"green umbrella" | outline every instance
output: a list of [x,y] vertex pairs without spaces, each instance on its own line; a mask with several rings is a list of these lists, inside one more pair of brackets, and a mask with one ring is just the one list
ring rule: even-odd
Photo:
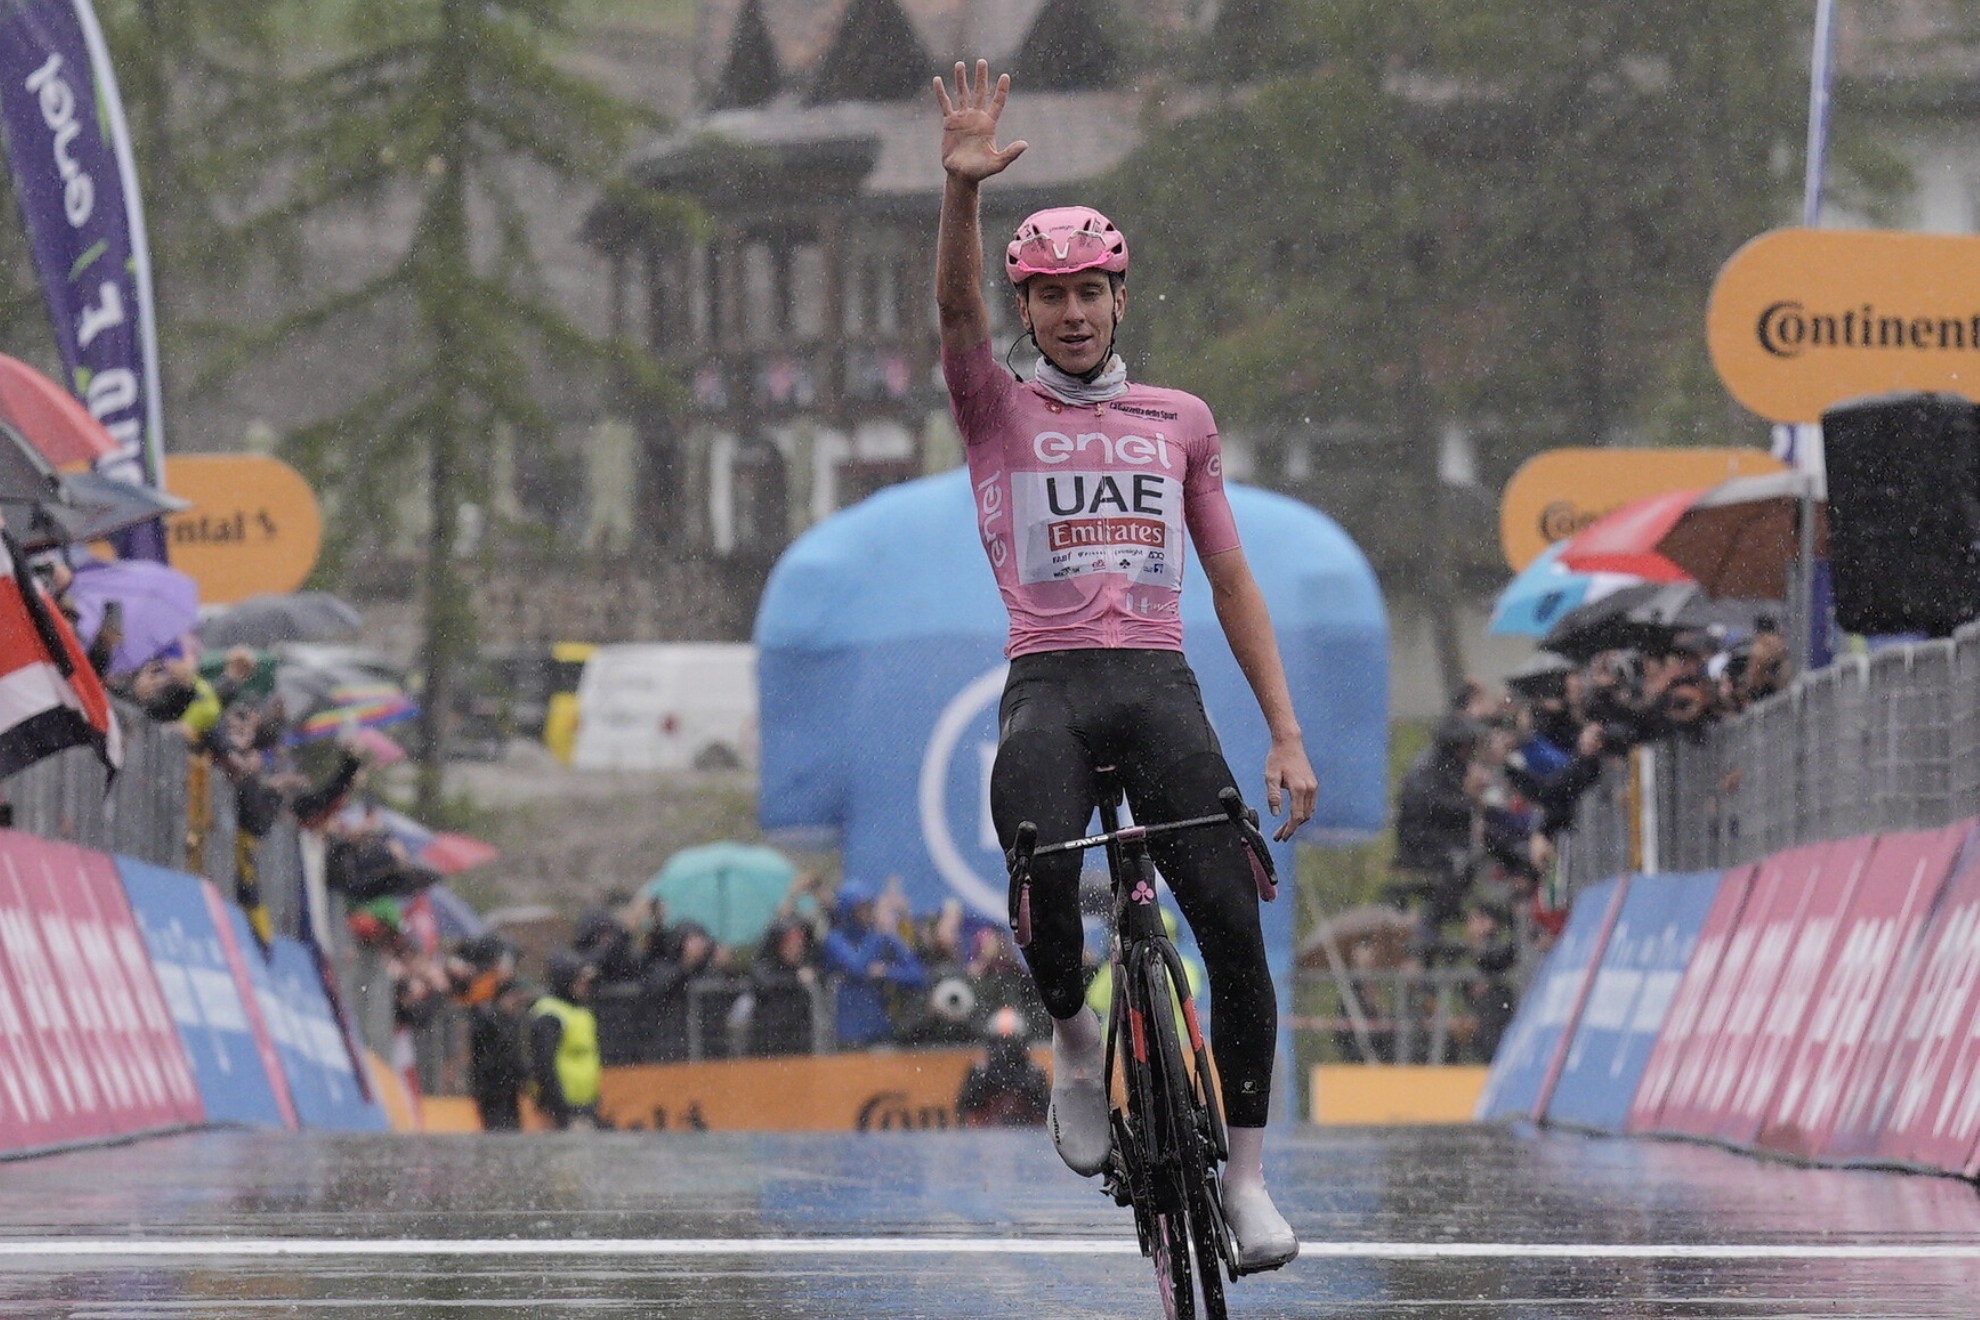
[[733,947],[752,943],[761,937],[791,886],[797,870],[789,860],[771,847],[720,842],[689,848],[675,854],[641,892],[643,901],[658,897],[666,903],[669,922],[694,921],[706,928],[717,942]]

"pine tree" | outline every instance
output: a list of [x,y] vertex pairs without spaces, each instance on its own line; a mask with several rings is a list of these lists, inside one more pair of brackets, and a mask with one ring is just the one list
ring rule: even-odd
[[385,529],[401,491],[424,480],[428,519],[420,593],[423,602],[421,807],[438,807],[456,679],[473,645],[474,620],[458,559],[461,504],[477,495],[495,428],[508,425],[521,440],[547,435],[550,425],[530,385],[539,362],[605,364],[623,378],[651,381],[643,360],[625,346],[599,342],[557,309],[539,286],[514,181],[532,169],[572,184],[606,179],[642,113],[552,63],[547,45],[565,30],[565,0],[399,0],[357,7],[347,50],[287,79],[263,109],[282,129],[257,142],[279,198],[235,233],[241,241],[289,231],[312,219],[388,204],[413,208],[404,246],[382,269],[257,328],[228,360],[365,320],[394,328],[390,359],[375,362],[370,387],[336,413],[290,432],[285,448],[334,500],[345,528]]
[[[1135,234],[1140,313],[1126,331],[1149,350],[1148,371],[1200,392],[1261,442],[1264,480],[1287,485],[1340,515],[1394,591],[1430,605],[1447,684],[1463,676],[1452,610],[1464,569],[1495,570],[1489,531],[1448,544],[1456,511],[1437,471],[1443,429],[1461,423],[1478,442],[1489,483],[1535,451],[1563,444],[1753,442],[1765,431],[1737,412],[1704,365],[1704,304],[1717,268],[1746,237],[1792,218],[1803,124],[1806,16],[1787,0],[1650,0],[1630,7],[1561,0],[1249,0],[1229,11],[1251,57],[1204,61],[1229,79],[1204,112],[1154,130],[1108,190]],[[1310,457],[1310,475],[1291,477],[1276,457],[1296,449]]]

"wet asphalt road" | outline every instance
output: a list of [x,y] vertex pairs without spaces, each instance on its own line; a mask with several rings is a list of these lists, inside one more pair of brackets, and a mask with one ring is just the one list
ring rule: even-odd
[[[1041,1133],[746,1136],[716,1134],[367,1138],[217,1132],[0,1164],[0,1317],[464,1317],[955,1317],[1132,1317],[1158,1314],[1149,1267],[1134,1251],[1128,1216],[1057,1164]],[[1795,1168],[1698,1146],[1471,1128],[1291,1132],[1269,1152],[1275,1191],[1309,1252],[1288,1269],[1234,1286],[1232,1315],[1380,1317],[1980,1317],[1980,1195],[1955,1180]]]

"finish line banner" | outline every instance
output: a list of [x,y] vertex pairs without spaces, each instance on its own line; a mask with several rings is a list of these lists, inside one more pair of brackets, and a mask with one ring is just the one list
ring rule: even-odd
[[[162,416],[155,317],[146,234],[130,140],[104,37],[88,0],[0,0],[0,133],[68,378],[67,385],[119,443],[119,453],[98,463],[101,474],[135,484],[157,486],[162,478]],[[156,521],[126,534],[119,548],[126,556],[166,559],[163,525]]]

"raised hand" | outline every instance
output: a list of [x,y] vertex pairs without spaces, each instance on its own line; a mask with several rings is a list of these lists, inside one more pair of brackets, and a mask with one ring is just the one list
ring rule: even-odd
[[949,174],[976,184],[1005,170],[1029,145],[1021,139],[1002,148],[996,146],[996,126],[1009,96],[1009,75],[1000,76],[992,89],[988,61],[978,60],[973,87],[965,63],[956,63],[954,95],[940,76],[933,80],[935,94],[943,114],[942,163]]

